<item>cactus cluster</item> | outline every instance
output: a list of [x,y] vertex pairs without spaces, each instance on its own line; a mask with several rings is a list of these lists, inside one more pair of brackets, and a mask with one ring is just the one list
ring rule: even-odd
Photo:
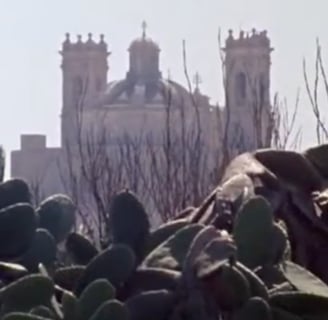
[[[207,320],[214,319],[251,320],[328,319],[328,286],[310,272],[290,260],[290,249],[287,229],[280,221],[276,221],[269,203],[263,197],[255,196],[245,201],[234,220],[231,234],[214,226],[193,222],[195,208],[185,215],[151,230],[146,210],[134,194],[128,190],[121,191],[112,200],[109,210],[111,238],[107,247],[99,249],[85,236],[74,231],[75,217],[75,206],[67,196],[56,195],[44,200],[36,209],[31,204],[28,185],[23,181],[16,179],[0,183],[0,318],[6,320],[144,320],[180,320],[187,319]],[[69,259],[64,263],[59,259],[58,248],[65,249]]]

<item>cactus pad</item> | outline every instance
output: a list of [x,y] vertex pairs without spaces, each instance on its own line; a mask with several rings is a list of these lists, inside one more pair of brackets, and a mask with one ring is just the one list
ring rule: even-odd
[[75,206],[70,198],[64,195],[56,194],[46,199],[42,202],[37,210],[37,213],[39,217],[40,228],[48,230],[54,237],[57,243],[63,241],[71,230],[75,223],[76,216],[75,215]]
[[97,255],[88,265],[82,275],[79,281],[75,293],[79,296],[84,289],[93,281],[97,279],[102,278],[106,279],[116,288],[123,284],[127,279],[131,276],[135,269],[136,260],[135,256],[133,252],[128,246],[120,244],[121,245],[114,245]]
[[4,260],[15,258],[24,254],[31,244],[34,237],[37,224],[37,222],[34,210],[29,204],[23,203],[19,203],[0,210],[0,258]]
[[165,268],[179,271],[183,269],[184,261],[187,254],[190,246],[197,233],[204,227],[199,224],[191,224],[178,231],[159,246],[148,255],[143,262],[142,266],[146,267]]
[[130,246],[134,251],[136,256],[139,260],[143,257],[150,226],[147,214],[142,204],[133,193],[127,190],[124,190],[116,195],[112,200],[109,211],[110,225],[110,229],[112,233],[113,243],[121,243]]
[[66,240],[65,245],[68,252],[75,264],[82,265],[87,265],[98,253],[98,251],[95,246],[91,243],[89,239],[80,234],[74,232],[69,234]]

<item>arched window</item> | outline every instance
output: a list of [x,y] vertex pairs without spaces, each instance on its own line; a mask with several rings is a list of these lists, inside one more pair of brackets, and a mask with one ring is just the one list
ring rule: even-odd
[[236,92],[238,104],[244,101],[246,97],[246,76],[244,72],[241,72],[236,75]]

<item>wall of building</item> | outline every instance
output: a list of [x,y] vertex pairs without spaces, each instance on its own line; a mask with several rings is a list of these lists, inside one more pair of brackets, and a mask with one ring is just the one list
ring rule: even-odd
[[59,166],[60,159],[62,158],[62,150],[59,148],[46,148],[46,137],[43,135],[21,135],[21,146],[20,150],[13,151],[11,154],[11,178],[22,178],[29,183],[34,197],[37,202],[42,199],[55,193],[60,193],[64,191],[63,188]]

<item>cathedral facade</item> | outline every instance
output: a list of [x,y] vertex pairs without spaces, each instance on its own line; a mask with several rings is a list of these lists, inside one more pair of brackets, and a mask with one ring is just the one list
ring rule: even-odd
[[[119,80],[108,80],[110,54],[103,35],[96,42],[89,33],[87,40],[83,41],[81,35],[73,42],[68,33],[60,51],[62,58],[62,101],[61,124],[61,146],[55,148],[47,147],[45,135],[21,135],[21,147],[11,153],[11,176],[23,178],[30,183],[33,192],[43,198],[54,193],[68,192],[72,173],[80,170],[82,157],[92,158],[96,167],[103,165],[98,154],[110,151],[114,156],[122,152],[122,141],[131,148],[138,142],[138,155],[146,150],[150,144],[160,146],[164,140],[168,143],[167,132],[195,134],[195,125],[203,136],[202,144],[206,145],[207,150],[221,150],[222,135],[226,136],[226,143],[237,153],[255,148],[268,146],[267,130],[270,126],[270,71],[271,63],[270,54],[272,50],[266,32],[240,33],[239,37],[234,37],[230,30],[224,49],[224,80],[225,106],[221,107],[211,105],[208,97],[202,94],[197,85],[192,92],[177,82],[163,77],[160,67],[160,49],[157,43],[147,36],[144,25],[141,36],[131,42],[128,50],[129,56],[129,65],[125,77]],[[120,164],[127,157],[122,154],[116,165]],[[215,167],[216,159],[210,159],[208,165]],[[147,166],[149,155],[141,161]],[[76,192],[88,193],[80,190]]]

